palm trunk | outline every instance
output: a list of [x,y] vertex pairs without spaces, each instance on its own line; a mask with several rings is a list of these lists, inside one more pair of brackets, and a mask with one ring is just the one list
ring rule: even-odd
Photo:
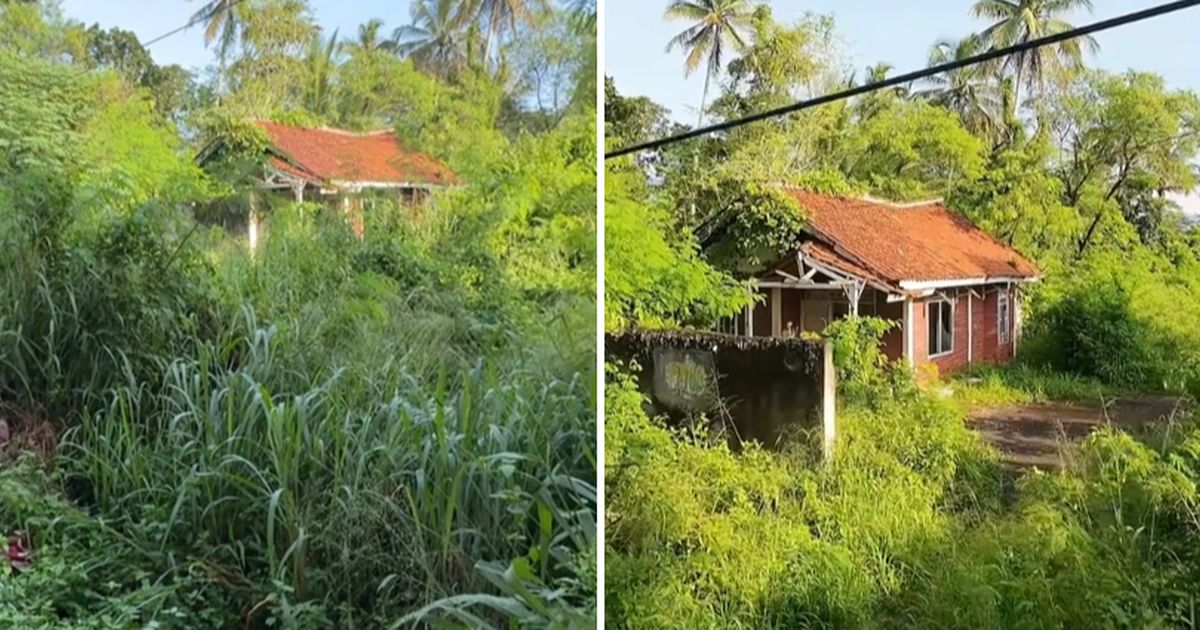
[[1009,117],[1010,122],[1014,123],[1018,122],[1017,114],[1020,106],[1020,97],[1024,66],[1024,57],[1020,57],[1018,61],[1013,88],[1013,95]]
[[699,112],[697,127],[702,126],[704,117],[704,110],[707,99],[707,94],[709,90],[712,72],[706,72],[705,80]]
[[491,60],[492,32],[490,28],[485,31],[484,38],[484,50],[483,52],[482,63],[485,70],[489,70]]

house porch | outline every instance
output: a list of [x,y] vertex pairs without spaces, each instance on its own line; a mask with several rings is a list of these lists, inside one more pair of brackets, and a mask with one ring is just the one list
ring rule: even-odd
[[907,290],[831,267],[809,257],[797,256],[795,260],[771,270],[757,281],[754,305],[722,325],[723,332],[754,336],[790,337],[821,334],[830,323],[851,316],[869,316],[881,318],[896,323],[882,338],[883,353],[892,361],[905,360],[914,369],[931,364],[941,374],[949,374],[978,363],[998,363],[1010,360],[1015,354],[1019,332],[1020,309],[1018,284],[1011,282],[952,283],[928,283],[928,287]]

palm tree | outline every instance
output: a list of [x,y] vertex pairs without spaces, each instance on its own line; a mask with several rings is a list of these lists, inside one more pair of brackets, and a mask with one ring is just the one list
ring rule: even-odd
[[490,59],[493,41],[501,38],[506,33],[515,32],[520,24],[528,21],[539,12],[549,11],[551,7],[551,0],[464,0],[462,10],[464,17],[481,22],[484,41],[484,59]]
[[395,41],[379,37],[385,22],[378,18],[373,18],[367,22],[359,26],[357,41],[346,41],[341,44],[341,50],[352,55],[363,53],[372,53],[378,51],[392,52],[396,50]]
[[694,23],[670,40],[667,47],[668,52],[678,47],[685,50],[685,76],[689,75],[704,63],[705,67],[705,80],[700,109],[698,125],[703,122],[704,111],[711,80],[720,74],[729,47],[738,52],[746,47],[751,20],[755,6],[751,0],[671,0],[663,17],[672,20],[687,20]]
[[[917,92],[915,96],[944,107],[957,113],[967,129],[978,135],[992,137],[998,129],[998,118],[1003,105],[998,84],[993,69],[981,64],[952,70],[928,77],[923,81],[928,87]],[[977,35],[971,35],[960,40],[940,40],[930,50],[928,64],[931,67],[965,59],[981,53],[984,47],[983,39]]]
[[330,38],[326,39],[319,34],[314,35],[305,53],[305,81],[303,96],[305,109],[324,117],[332,112],[335,104],[334,79],[338,63],[338,52],[339,48],[338,33],[336,29]]
[[398,53],[410,58],[421,68],[444,77],[452,75],[466,63],[466,45],[467,34],[464,24],[463,4],[458,0],[418,0],[411,6],[412,24],[397,28],[392,36]]
[[[978,0],[970,11],[976,17],[995,21],[979,35],[989,48],[1003,48],[1073,29],[1072,25],[1061,19],[1062,15],[1078,9],[1092,10],[1092,0]],[[1013,89],[1018,92],[1012,100],[1012,108],[1017,107],[1020,88],[1041,89],[1049,78],[1059,78],[1069,70],[1081,66],[1085,49],[1093,54],[1100,48],[1093,37],[1071,38],[1057,44],[1019,53],[1007,58],[1002,64],[1013,78]]]
[[597,20],[597,0],[570,0],[567,4],[567,10],[570,16],[571,23],[578,31],[583,33],[594,32]]
[[191,17],[191,24],[205,23],[205,45],[209,47],[215,40],[218,44],[218,55],[221,60],[226,59],[229,52],[240,38],[245,25],[243,12],[246,8],[244,0],[205,0],[205,4]]

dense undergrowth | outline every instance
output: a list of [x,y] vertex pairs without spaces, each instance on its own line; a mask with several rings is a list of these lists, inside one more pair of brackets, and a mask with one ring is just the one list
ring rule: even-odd
[[360,240],[340,217],[315,204],[266,207],[266,237],[253,255],[242,239],[196,221],[193,209],[245,193],[199,171],[175,130],[153,112],[143,94],[102,73],[87,74],[62,63],[0,55],[0,98],[10,115],[0,126],[0,318],[0,415],[14,435],[0,450],[0,530],[23,537],[34,562],[20,573],[0,571],[0,628],[223,627],[410,627],[447,619],[473,624],[595,625],[595,518],[594,215],[594,114],[584,109],[565,113],[553,130],[507,138],[489,127],[459,133],[488,135],[493,150],[458,169],[478,178],[436,196],[420,211],[378,203]]
[[841,415],[835,460],[822,465],[817,445],[797,444],[776,453],[752,447],[735,454],[722,443],[676,432],[643,412],[642,398],[625,378],[617,377],[606,395],[607,593],[609,623],[622,628],[811,627],[966,627],[999,628],[1109,627],[1194,627],[1200,578],[1200,558],[1190,541],[1199,533],[1200,433],[1183,419],[1171,425],[1166,447],[1153,448],[1108,428],[1083,441],[1073,468],[1062,473],[1027,473],[1014,486],[992,451],[964,426],[960,409],[952,402],[916,393],[854,406]]
[[[493,590],[476,562],[518,560],[532,568],[513,595],[543,580],[558,587],[540,605],[587,614],[595,497],[592,487],[594,387],[586,350],[590,305],[586,297],[565,295],[547,307],[523,306],[515,295],[473,295],[442,277],[454,269],[422,268],[430,253],[404,250],[421,241],[414,233],[374,226],[361,244],[341,225],[281,214],[258,260],[227,251],[215,262],[197,240],[161,239],[162,230],[138,230],[140,217],[114,218],[90,243],[75,242],[59,253],[32,252],[35,264],[7,268],[0,356],[5,367],[4,397],[31,424],[35,418],[66,430],[49,476],[28,465],[0,473],[6,486],[28,486],[0,500],[0,521],[28,532],[38,556],[37,568],[11,584],[23,591],[0,607],[0,616],[21,628],[95,616],[100,627],[215,614],[214,625],[273,618],[298,624],[383,623],[442,596]],[[106,251],[101,243],[116,232],[123,246]],[[557,347],[535,342],[534,335],[560,340]]]
[[1109,399],[1128,391],[1118,384],[1023,363],[1005,367],[981,367],[951,381],[918,387],[907,368],[888,364],[877,341],[887,322],[867,318],[838,321],[826,331],[835,344],[840,397],[838,439],[834,459],[822,462],[819,436],[803,434],[774,452],[755,445],[734,452],[723,439],[671,427],[664,418],[651,418],[629,374],[613,366],[606,398],[606,621],[618,628],[1077,628],[1194,628],[1200,596],[1200,557],[1191,542],[1200,531],[1200,430],[1185,411],[1163,420],[1139,441],[1115,428],[1101,429],[1076,446],[1063,472],[1013,471],[963,422],[966,409],[975,404]]

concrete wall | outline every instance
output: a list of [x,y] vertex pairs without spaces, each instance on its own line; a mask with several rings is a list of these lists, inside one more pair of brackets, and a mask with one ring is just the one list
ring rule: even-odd
[[[751,338],[709,333],[674,331],[635,331],[606,337],[607,360],[626,362],[636,361],[641,367],[638,386],[650,401],[650,413],[665,415],[677,422],[690,422],[702,415],[719,422],[734,448],[751,439],[772,448],[804,429],[820,428],[832,422],[836,382],[824,342],[774,338]],[[825,431],[832,438],[832,430]]]

